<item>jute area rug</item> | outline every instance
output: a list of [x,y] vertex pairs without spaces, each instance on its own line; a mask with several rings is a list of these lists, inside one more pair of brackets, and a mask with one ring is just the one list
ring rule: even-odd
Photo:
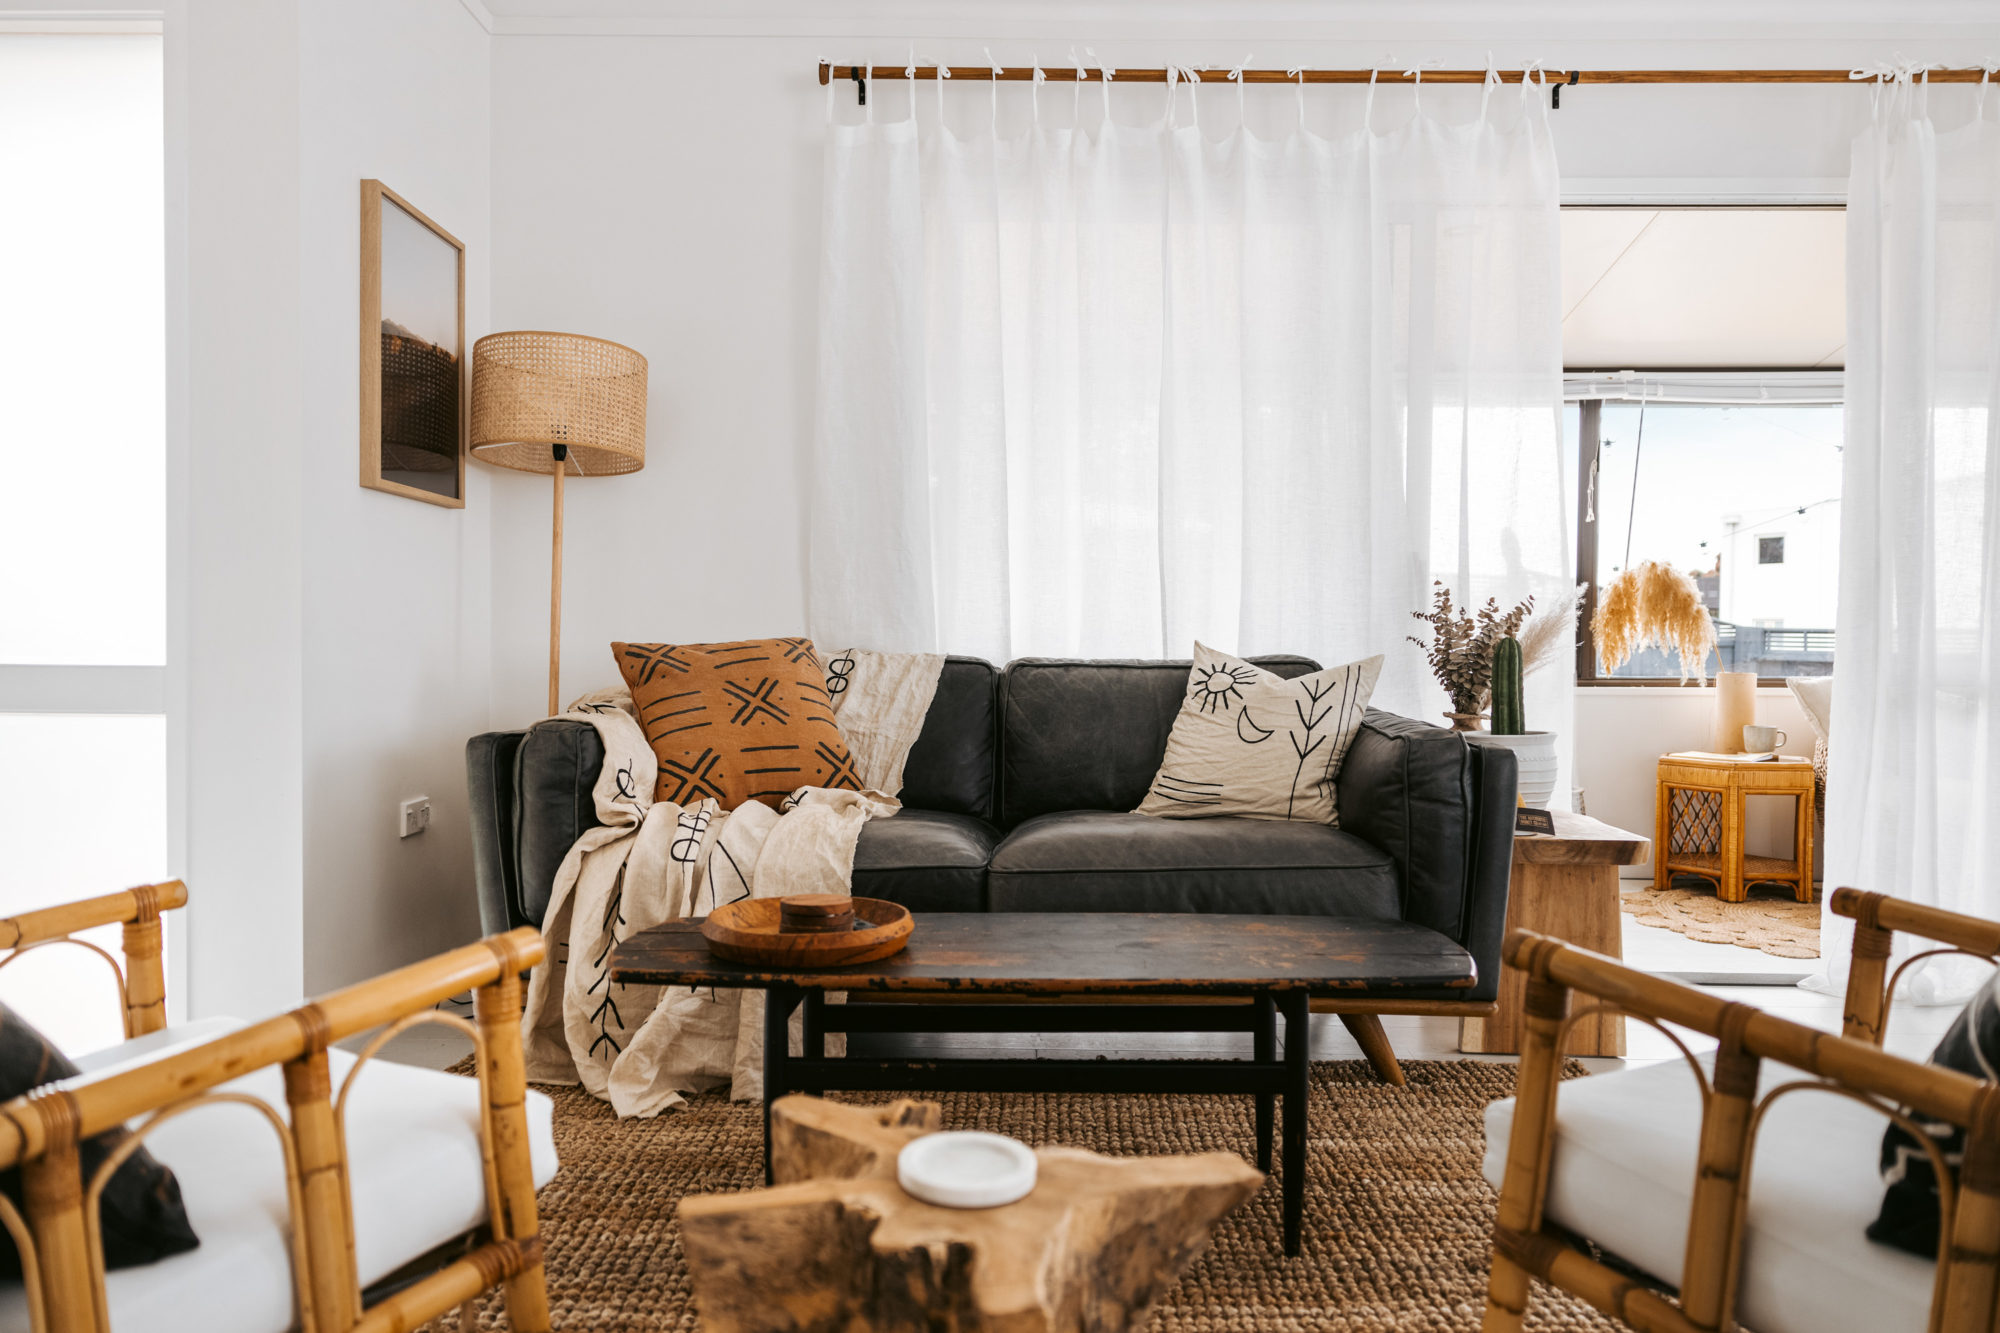
[[[1484,1106],[1514,1092],[1512,1064],[1430,1061],[1405,1063],[1406,1089],[1383,1086],[1361,1061],[1313,1065],[1305,1255],[1289,1260],[1282,1253],[1280,1203],[1275,1179],[1217,1228],[1211,1244],[1157,1309],[1147,1328],[1175,1333],[1330,1330],[1342,1333],[1459,1333],[1479,1327],[1495,1196],[1481,1175]],[[684,1194],[752,1189],[761,1185],[760,1109],[708,1095],[653,1120],[616,1121],[608,1106],[575,1089],[544,1089],[555,1096],[560,1172],[539,1197],[554,1325],[561,1330],[697,1330],[700,1326],[672,1215]],[[1255,1150],[1249,1097],[939,1093],[947,1127],[1002,1132],[1032,1143],[1065,1143],[1115,1155]],[[1530,1329],[1607,1331],[1617,1327],[1578,1301],[1537,1287]],[[481,1327],[501,1327],[498,1300],[487,1299]]]
[[1649,889],[1620,894],[1621,909],[1641,924],[1669,929],[1697,942],[1731,945],[1758,950],[1778,958],[1817,959],[1820,955],[1819,943],[1821,908],[1819,902],[1799,903],[1788,886],[1751,884],[1747,902],[1729,903],[1719,900],[1712,889]]

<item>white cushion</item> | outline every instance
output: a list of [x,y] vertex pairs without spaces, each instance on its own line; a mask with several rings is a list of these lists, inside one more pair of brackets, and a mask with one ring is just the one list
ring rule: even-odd
[[1787,678],[1786,683],[1814,730],[1819,741],[1827,741],[1830,736],[1830,715],[1833,687],[1833,676]]
[[[1883,1201],[1878,1159],[1885,1118],[1843,1096],[1811,1090],[1786,1094],[1763,1118],[1753,1163],[1743,1269],[1736,1314],[1744,1325],[1764,1333],[1921,1329],[1926,1326],[1934,1275],[1933,1263],[1868,1240],[1864,1233]],[[1685,1061],[1676,1060],[1565,1082],[1559,1094],[1547,1216],[1669,1284],[1681,1282],[1701,1114],[1700,1095]],[[1515,1102],[1509,1098],[1487,1108],[1485,1175],[1497,1187],[1502,1179]],[[1809,1075],[1765,1062],[1759,1091]]]
[[[279,1142],[263,1116],[246,1106],[198,1107],[163,1125],[146,1140],[150,1151],[174,1171],[200,1246],[187,1254],[106,1275],[112,1328],[163,1333],[281,1333],[294,1325],[292,1282],[285,1229],[288,1214]],[[487,1213],[478,1136],[478,1083],[473,1079],[393,1063],[378,1057],[359,1076],[347,1105],[346,1130],[360,1283],[365,1286],[483,1222]],[[241,1024],[202,1024],[200,1037],[178,1028],[93,1054],[94,1071],[149,1060]],[[557,1170],[550,1099],[531,1089],[526,1105],[534,1180],[539,1189]],[[257,1095],[286,1116],[281,1070],[261,1069],[220,1089]],[[0,1287],[0,1333],[26,1333],[30,1326],[23,1289],[18,1283]],[[329,1054],[335,1094],[355,1057],[337,1049]]]
[[1378,656],[1289,680],[1196,642],[1187,688],[1169,736],[1159,772],[1135,813],[1170,818],[1229,816],[1336,824],[1335,778],[1360,726],[1384,659]]
[[241,1020],[225,1017],[213,1017],[166,1028],[73,1058],[72,1062],[82,1073],[99,1076],[127,1067],[146,1063],[208,1041],[244,1026]]

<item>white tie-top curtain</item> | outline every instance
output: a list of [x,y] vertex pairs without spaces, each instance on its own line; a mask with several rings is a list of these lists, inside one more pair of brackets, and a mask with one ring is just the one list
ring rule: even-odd
[[[1853,146],[1848,205],[1846,398],[1838,652],[1832,705],[1824,879],[1990,918],[2000,917],[2000,119],[2000,95],[1932,92],[1906,79],[1878,91],[1874,120]],[[1924,963],[1910,989],[1918,1000],[1945,1000],[1963,989],[1964,972]],[[1843,978],[1852,925],[1827,912],[1820,946],[1837,985]],[[1939,132],[1929,115],[1931,97],[1954,128]],[[1977,110],[1966,119],[1967,95],[1978,97]]]
[[[872,85],[865,114],[830,102],[825,159],[818,419],[811,496],[811,618],[826,640],[986,656],[1187,657],[1194,639],[1238,653],[1299,652],[1329,664],[1386,652],[1378,705],[1439,720],[1444,701],[1407,636],[1436,576],[1464,599],[1558,599],[1572,582],[1560,467],[1560,283],[1557,172],[1540,88],[1492,81],[1457,104],[1450,124],[1400,90],[1371,97],[1374,124],[1330,139],[1305,128],[1306,93],[1189,83],[1133,90],[1161,119],[1139,127],[1111,120],[1111,89],[1036,88],[1030,124],[1007,130],[993,85]],[[1570,662],[1531,682],[1529,726],[1567,731]],[[1244,97],[1285,115],[1277,138],[1252,133],[1237,117]]]

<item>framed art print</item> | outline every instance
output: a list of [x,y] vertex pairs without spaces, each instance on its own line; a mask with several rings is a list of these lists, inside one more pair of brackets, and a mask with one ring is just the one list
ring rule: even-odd
[[462,243],[378,180],[361,181],[360,485],[446,507],[463,508],[466,418],[464,318],[464,253]]

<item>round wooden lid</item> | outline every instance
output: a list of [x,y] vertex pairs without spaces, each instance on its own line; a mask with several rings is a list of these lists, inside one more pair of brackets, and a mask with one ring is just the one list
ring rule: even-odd
[[849,895],[814,894],[781,897],[779,901],[784,915],[795,918],[820,917],[830,917],[853,913],[855,900]]

